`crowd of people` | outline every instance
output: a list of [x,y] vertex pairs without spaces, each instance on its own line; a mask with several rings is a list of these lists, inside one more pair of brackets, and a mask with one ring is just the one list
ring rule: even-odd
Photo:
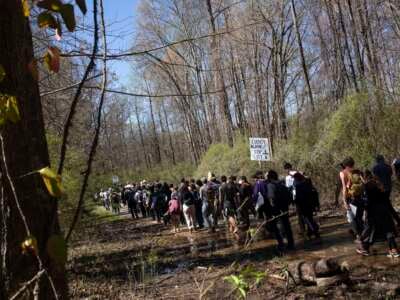
[[[151,218],[156,222],[171,226],[176,234],[185,223],[190,233],[200,230],[207,230],[211,233],[216,232],[220,226],[226,226],[236,239],[240,239],[250,228],[251,218],[255,219],[258,227],[266,229],[276,239],[278,250],[282,252],[296,249],[291,222],[291,210],[296,213],[300,234],[309,239],[320,240],[319,225],[315,217],[320,208],[318,192],[311,179],[302,172],[294,169],[290,163],[285,163],[284,167],[286,174],[280,178],[276,171],[270,170],[265,174],[258,170],[250,182],[245,176],[221,176],[217,178],[213,173],[209,173],[207,178],[183,180],[177,185],[159,182],[149,183],[144,180],[138,183],[129,183],[124,186],[115,186],[98,194],[105,208],[119,214],[121,205],[127,206],[133,219]],[[369,256],[369,249],[373,243],[383,237],[388,243],[390,257],[400,257],[395,239],[396,231],[395,220],[400,229],[400,218],[390,202],[393,172],[400,181],[400,159],[395,160],[391,166],[385,163],[383,156],[379,155],[372,169],[362,172],[355,168],[355,162],[351,157],[347,158],[340,164],[341,168],[339,175],[343,203],[348,221],[355,239],[357,253]]]

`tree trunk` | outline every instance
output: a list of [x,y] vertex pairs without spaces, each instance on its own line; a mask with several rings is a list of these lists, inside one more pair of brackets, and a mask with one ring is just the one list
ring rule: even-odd
[[307,90],[309,98],[310,105],[313,112],[315,111],[313,96],[311,86],[309,78],[308,70],[305,59],[303,46],[302,43],[301,37],[298,25],[297,16],[295,7],[294,0],[291,0],[291,10],[292,12],[293,22],[296,34],[299,49],[302,67],[305,83],[306,81]]
[[230,114],[229,102],[225,84],[224,79],[223,73],[221,65],[221,58],[220,51],[216,34],[217,33],[213,9],[212,8],[211,0],[206,0],[210,23],[213,35],[211,38],[211,45],[212,67],[216,70],[214,79],[215,81],[216,89],[218,92],[220,110],[223,115],[224,119],[224,125],[228,144],[232,147],[233,145],[233,126],[231,112]]
[[165,120],[168,137],[169,144],[171,153],[171,157],[173,165],[176,165],[176,158],[174,147],[173,145],[171,132],[169,123],[168,116],[166,110],[164,101],[162,101],[161,104]]
[[153,110],[153,106],[152,99],[153,98],[149,97],[149,103],[150,113],[152,128],[153,142],[155,153],[155,160],[156,164],[160,164],[161,162],[161,154],[160,145],[156,128],[156,125]]
[[[38,271],[38,260],[32,255],[23,255],[21,249],[21,243],[25,240],[27,233],[14,198],[8,176],[12,179],[20,206],[26,219],[29,230],[38,241],[38,253],[47,272],[53,280],[60,299],[67,298],[67,285],[64,265],[57,264],[49,258],[46,248],[47,241],[52,234],[60,234],[57,212],[57,200],[51,197],[47,191],[40,177],[37,173],[20,178],[21,176],[50,165],[38,85],[29,71],[28,65],[33,59],[32,36],[28,18],[23,17],[22,1],[0,0],[0,63],[5,69],[6,77],[0,84],[0,93],[14,95],[17,99],[21,120],[15,124],[11,123],[2,126],[1,133],[4,139],[4,155],[1,160],[1,203],[2,211],[0,218],[2,238],[1,243],[2,254],[0,259],[2,268],[0,283],[0,299],[6,299],[12,296],[24,283],[34,277]],[[39,299],[55,299],[47,277],[43,275],[39,281]],[[2,160],[6,159],[8,174]],[[27,289],[32,291],[34,284]]]
[[144,137],[141,123],[140,118],[138,107],[137,100],[135,100],[135,115],[138,127],[140,139],[143,155],[145,159],[146,166],[147,168],[151,168],[151,164],[149,160],[148,154],[146,149],[144,141]]

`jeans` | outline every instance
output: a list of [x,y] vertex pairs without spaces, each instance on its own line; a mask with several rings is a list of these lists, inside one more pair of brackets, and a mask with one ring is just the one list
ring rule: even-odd
[[204,224],[203,216],[202,211],[202,202],[203,201],[199,200],[195,202],[195,214],[198,225],[201,228],[203,228]]
[[364,228],[364,225],[363,218],[364,211],[363,207],[359,206],[356,206],[352,204],[349,204],[356,207],[356,211],[354,215],[354,213],[351,209],[347,210],[347,219],[351,226],[351,228],[356,235],[360,236]]
[[203,201],[202,206],[202,213],[205,227],[208,228],[215,228],[215,214],[213,205],[207,201]]

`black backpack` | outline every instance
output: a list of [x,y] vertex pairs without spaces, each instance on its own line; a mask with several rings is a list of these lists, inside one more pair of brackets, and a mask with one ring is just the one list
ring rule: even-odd
[[276,199],[274,205],[277,208],[282,211],[287,211],[289,206],[293,201],[293,197],[291,191],[283,183],[279,182],[280,183],[275,183],[276,189]]
[[310,178],[307,179],[309,186],[310,184],[310,199],[311,207],[312,207],[314,211],[318,211],[320,207],[320,204],[319,193],[315,186],[313,184]]

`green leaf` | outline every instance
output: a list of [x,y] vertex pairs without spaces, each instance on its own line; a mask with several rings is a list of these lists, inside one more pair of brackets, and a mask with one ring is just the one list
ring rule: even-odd
[[240,280],[239,277],[235,276],[236,275],[231,275],[233,280],[236,285],[239,285],[240,284]]
[[238,288],[238,289],[240,293],[243,298],[246,298],[246,294],[247,294],[246,290],[242,288]]
[[67,245],[65,239],[60,235],[52,235],[47,242],[46,248],[49,256],[52,260],[56,262],[56,264],[60,266],[64,266],[67,260]]
[[63,3],[59,0],[42,0],[37,3],[37,6],[41,8],[56,12],[60,12],[63,6]]
[[48,167],[45,167],[38,171],[42,177],[42,178],[47,189],[51,196],[58,198],[62,197],[63,191],[61,181],[61,176],[57,174]]
[[28,0],[22,0],[22,3],[23,13],[25,17],[29,17],[30,15],[30,6]]
[[77,0],[75,1],[78,6],[84,15],[85,14],[86,14],[87,11],[86,2],[85,0]]
[[6,73],[4,68],[1,64],[0,66],[0,81],[1,83],[4,79],[6,75]]
[[74,6],[71,4],[67,4],[63,5],[60,11],[62,17],[67,28],[70,32],[73,32],[75,29],[76,24],[75,21]]
[[6,113],[7,119],[14,123],[18,122],[20,119],[20,115],[16,98],[15,96],[11,96],[8,99],[7,103],[6,101]]
[[57,28],[57,21],[51,13],[47,12],[43,12],[39,14],[37,19],[38,21],[38,26],[41,28],[49,27],[55,29]]
[[20,120],[20,116],[17,102],[16,97],[11,95],[5,94],[0,94],[0,125],[5,125],[6,121],[10,121],[15,123],[19,121]]

